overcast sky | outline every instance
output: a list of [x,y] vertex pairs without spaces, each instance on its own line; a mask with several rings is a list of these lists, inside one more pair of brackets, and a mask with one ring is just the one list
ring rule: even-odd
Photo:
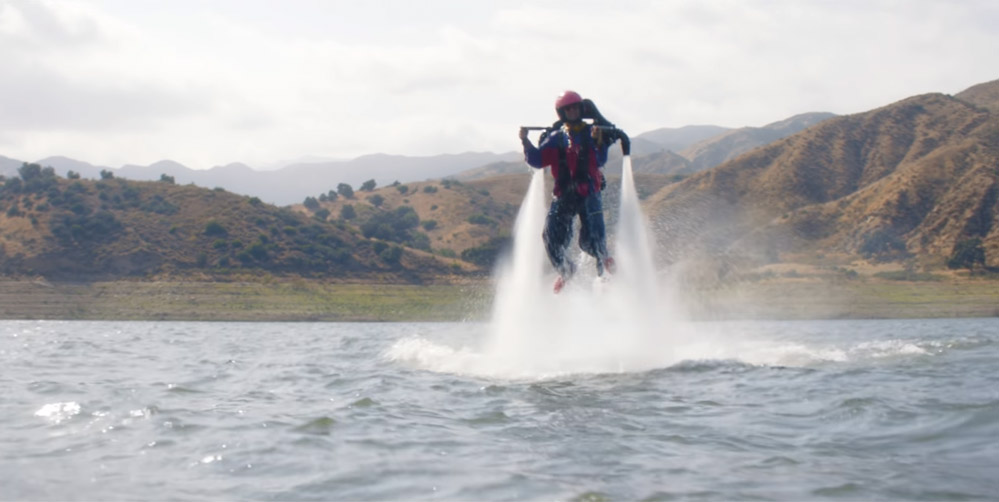
[[309,156],[345,159],[377,152],[406,155],[519,150],[518,126],[551,124],[555,96],[569,87],[594,100],[604,115],[633,136],[657,128],[689,125],[760,126],[803,112],[858,113],[925,92],[957,93],[972,85],[999,78],[999,3],[994,0],[931,1],[927,0],[536,1],[218,0],[0,0],[0,155],[31,161],[58,154],[110,167],[172,159],[196,169],[240,161],[256,167]]

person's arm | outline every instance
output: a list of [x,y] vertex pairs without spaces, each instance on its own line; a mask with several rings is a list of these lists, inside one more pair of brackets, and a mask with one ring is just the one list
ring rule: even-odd
[[613,144],[613,140],[609,141],[607,137],[599,127],[592,127],[591,132],[597,156],[596,155],[598,167],[602,168],[607,161],[609,148]]
[[527,164],[535,168],[539,168],[543,167],[541,163],[541,154],[539,149],[534,146],[528,137],[528,130],[524,128],[521,128],[520,133],[520,137],[522,144],[524,153],[524,157]]
[[552,142],[554,138],[558,133],[552,134],[545,138],[538,147],[535,147],[528,138],[526,129],[522,129],[520,135],[524,150],[525,160],[531,167],[540,168],[553,165],[558,161],[558,156],[557,143]]

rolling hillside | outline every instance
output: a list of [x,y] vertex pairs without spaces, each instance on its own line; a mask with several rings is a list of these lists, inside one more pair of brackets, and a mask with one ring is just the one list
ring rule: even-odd
[[999,113],[999,88],[998,81],[994,81],[976,85],[954,96],[957,98],[971,104],[985,108],[995,113]]
[[[671,151],[634,159],[636,178],[663,263],[699,263],[718,278],[734,270],[784,263],[837,267],[859,262],[901,264],[909,268],[940,268],[962,248],[982,253],[984,266],[999,267],[999,83],[978,84],[957,95],[929,94],[916,96],[863,113],[834,117],[810,113],[767,126],[768,131],[739,129],[701,143],[698,148],[726,144],[728,153],[776,135],[784,135],[713,167],[697,171],[691,160]],[[0,185],[0,274],[78,280],[101,278],[178,276],[237,277],[248,274],[317,277],[338,280],[422,283],[456,276],[488,274],[507,243],[532,172],[520,162],[497,162],[456,177],[378,186],[375,182],[342,188],[314,182],[307,198],[283,209],[249,196],[163,181],[65,179],[38,165],[22,165]],[[609,229],[616,220],[620,157],[610,159],[605,205]],[[170,164],[158,164],[158,170],[183,169]],[[237,173],[248,168],[236,165],[225,168]]]
[[999,265],[999,228],[994,224],[999,207],[999,115],[967,100],[984,99],[987,103],[999,86],[999,81],[972,88],[964,98],[935,94],[917,96],[864,113],[834,118],[663,189],[647,205],[660,230],[657,236],[667,258],[673,261],[699,256],[725,257],[726,267],[735,262],[764,263],[800,259],[802,255],[830,259],[834,256],[941,266],[960,243],[980,238],[990,267]]
[[835,116],[834,114],[815,112],[798,115],[760,127],[746,127],[726,131],[682,147],[673,151],[664,151],[644,156],[635,156],[634,163],[636,172],[654,172],[664,174],[676,174],[687,175],[717,166],[742,154],[796,133]]
[[[301,205],[294,206],[297,211],[314,214],[318,211],[328,211],[331,219],[341,218],[346,205],[356,216],[347,221],[362,233],[375,231],[367,223],[380,215],[396,212],[403,208],[412,208],[421,222],[420,232],[427,237],[418,243],[410,243],[442,256],[460,257],[479,265],[486,271],[490,271],[497,252],[502,251],[511,234],[518,211],[530,182],[531,171],[524,168],[519,174],[500,175],[464,182],[451,179],[377,187],[369,191],[355,191],[352,198],[336,195],[334,200],[320,200],[311,209]],[[609,176],[604,201],[608,225],[616,221],[620,182],[619,177]],[[640,196],[648,196],[675,180],[671,176],[636,174]],[[546,191],[551,190],[551,177],[545,172]]]
[[[396,181],[408,182],[439,178],[492,163],[517,159],[517,153],[498,154],[470,152],[459,154],[418,157],[378,154],[362,156],[351,160],[306,162],[295,163],[276,170],[256,170],[244,164],[234,163],[202,170],[192,169],[172,160],[163,160],[147,166],[127,165],[117,168],[104,167],[61,156],[49,157],[33,162],[45,167],[53,167],[58,175],[67,176],[71,170],[85,179],[99,179],[102,171],[111,172],[115,177],[139,181],[156,181],[164,174],[172,177],[180,184],[192,183],[205,188],[220,187],[234,193],[257,197],[266,202],[284,206],[300,202],[318,188],[333,189],[341,182],[357,186],[367,179],[374,179],[382,185]],[[0,156],[0,175],[12,176],[23,162]]]
[[[220,189],[207,189],[165,181],[133,181],[112,177],[96,180],[58,178],[53,169],[26,163],[0,186],[0,275],[16,277],[43,276],[52,280],[84,281],[121,278],[188,277],[228,278],[263,274],[374,282],[409,282],[448,281],[450,277],[488,274],[506,245],[530,178],[529,171],[465,183],[454,180],[420,182],[325,193],[307,198],[306,203],[280,208]],[[642,176],[643,194],[648,195],[671,180],[662,176]],[[618,181],[611,177],[607,206],[616,206]],[[616,212],[608,210],[608,219],[612,221]]]
[[167,182],[139,182],[113,178],[100,181],[58,178],[52,169],[28,164],[21,167],[19,177],[6,179],[0,189],[0,273],[10,276],[41,275],[54,280],[90,280],[127,277],[186,276],[238,277],[244,275],[275,274],[350,280],[422,282],[475,271],[473,267],[457,260],[441,258],[388,241],[366,238],[346,223],[324,221],[229,192]]

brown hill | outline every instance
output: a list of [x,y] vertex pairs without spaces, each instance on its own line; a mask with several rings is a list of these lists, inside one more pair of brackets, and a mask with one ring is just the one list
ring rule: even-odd
[[907,260],[917,256],[923,264],[941,264],[961,240],[982,238],[990,266],[999,265],[999,228],[993,224],[997,209],[997,163],[999,159],[999,119],[989,111],[941,94],[929,94],[908,99],[868,112],[829,120],[664,189],[653,197],[649,210],[662,229],[659,239],[670,260],[704,252],[765,262],[791,258],[795,253],[834,254],[883,260]]
[[[465,181],[450,179],[396,185],[377,188],[370,191],[355,191],[352,199],[337,195],[334,200],[324,200],[309,210],[303,205],[294,206],[300,212],[329,211],[329,218],[339,218],[347,205],[357,215],[346,223],[355,226],[362,235],[372,219],[408,207],[412,207],[421,222],[421,230],[426,236],[426,241],[419,244],[426,250],[442,256],[461,257],[471,260],[487,271],[491,269],[492,260],[510,237],[518,211],[530,182],[531,170],[520,163],[520,174],[508,174]],[[635,176],[641,197],[649,196],[675,180],[670,176],[640,173]],[[604,201],[608,223],[615,221],[620,187],[619,178],[608,174],[608,186]],[[545,172],[546,192],[551,191],[551,176]]]
[[[508,242],[517,212],[530,180],[530,171],[468,182],[447,179],[374,188],[374,182],[364,190],[345,190],[351,197],[331,191],[295,206],[280,208],[220,189],[209,190],[191,185],[178,186],[167,177],[161,182],[133,181],[111,177],[97,181],[59,178],[52,169],[26,163],[16,176],[0,182],[0,274],[10,276],[40,275],[58,281],[161,277],[200,277],[221,278],[265,274],[379,282],[420,282],[490,272],[496,258]],[[664,176],[639,175],[642,194],[648,196],[672,180]],[[607,199],[609,222],[614,219],[618,180],[611,176]]]
[[[690,161],[684,157],[671,151],[665,151],[655,154],[633,158],[633,169],[635,173],[647,173],[677,175],[683,175],[695,172]],[[614,174],[620,174],[620,168],[616,168]],[[616,165],[620,166],[620,161]]]
[[[693,125],[676,128],[662,128],[639,134],[631,138],[632,142],[632,154],[636,157],[640,156],[643,151],[650,153],[665,150],[670,150],[676,152],[681,151],[693,145],[725,134],[731,131],[731,128],[709,125]],[[646,146],[642,147],[642,142],[648,142]]]
[[813,112],[798,115],[760,127],[745,127],[730,131],[724,134],[704,140],[685,149],[680,152],[682,156],[690,161],[690,171],[695,172],[714,167],[756,148],[773,142],[801,131],[835,116],[830,113]]
[[25,164],[17,178],[6,179],[0,189],[0,273],[7,275],[41,275],[54,280],[82,280],[129,277],[146,277],[163,274],[226,276],[267,273],[333,278],[418,282],[472,269],[456,260],[445,260],[389,242],[365,238],[348,226],[337,222],[321,222],[291,210],[262,203],[259,199],[237,195],[220,189],[210,190],[189,185],[181,187],[170,182],[137,182],[114,178],[97,181],[59,178],[51,168]]
[[319,196],[313,206],[297,205],[293,208],[302,213],[324,214],[328,212],[330,219],[338,219],[364,236],[381,235],[389,231],[383,224],[393,225],[390,221],[397,215],[412,213],[419,221],[419,227],[403,242],[408,245],[442,257],[464,257],[488,271],[493,260],[507,239],[521,201],[529,183],[529,172],[525,168],[521,174],[503,175],[465,182],[452,179],[401,184],[358,190],[347,196],[332,192]]
[[999,112],[999,80],[989,82],[976,85],[955,95],[955,97],[967,102],[987,109],[993,112]]

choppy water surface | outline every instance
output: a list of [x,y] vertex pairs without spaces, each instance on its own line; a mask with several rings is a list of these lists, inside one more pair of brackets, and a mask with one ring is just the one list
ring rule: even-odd
[[[701,323],[679,326],[687,336],[664,339],[642,369],[586,371],[587,364],[510,365],[489,360],[486,324],[354,324],[46,322],[0,322],[0,500],[128,500],[137,499],[346,500],[639,500],[842,499],[955,500],[994,499],[999,493],[999,319],[947,320]],[[557,348],[533,360],[560,359]]]

